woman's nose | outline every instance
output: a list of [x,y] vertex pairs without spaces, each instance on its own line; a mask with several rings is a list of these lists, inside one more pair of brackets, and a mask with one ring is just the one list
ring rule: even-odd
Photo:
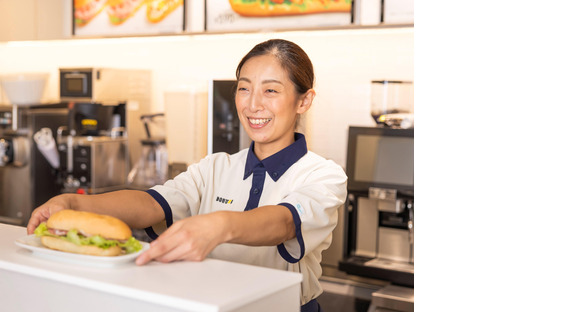
[[262,100],[260,95],[256,93],[253,93],[250,98],[249,101],[249,107],[250,111],[254,112],[259,111],[263,109]]

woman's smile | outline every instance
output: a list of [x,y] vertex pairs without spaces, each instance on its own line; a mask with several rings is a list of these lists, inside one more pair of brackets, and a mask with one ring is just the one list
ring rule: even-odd
[[257,129],[265,126],[273,119],[271,118],[254,118],[248,117],[248,119],[250,127]]

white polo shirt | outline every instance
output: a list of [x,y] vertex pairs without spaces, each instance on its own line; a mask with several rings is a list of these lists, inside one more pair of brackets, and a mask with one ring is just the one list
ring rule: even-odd
[[[296,237],[277,246],[248,246],[236,244],[221,244],[210,253],[209,257],[230,261],[296,272],[303,274],[301,304],[305,304],[323,292],[318,280],[321,275],[321,252],[330,246],[333,231],[338,221],[338,208],[345,202],[347,194],[346,187],[347,178],[342,168],[335,163],[307,150],[305,138],[302,134],[296,133],[294,143],[276,154],[259,161],[253,152],[253,145],[235,154],[217,153],[209,155],[196,164],[189,166],[187,171],[170,180],[147,191],[158,201],[164,210],[166,217],[165,224],[159,224],[153,227],[155,232],[159,233],[178,220],[194,215],[222,211],[243,211],[266,205],[284,205],[292,212],[296,230]],[[157,236],[150,227],[147,231],[153,239]]]

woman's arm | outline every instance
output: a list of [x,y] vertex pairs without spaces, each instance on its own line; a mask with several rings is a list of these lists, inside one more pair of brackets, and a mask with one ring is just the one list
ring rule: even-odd
[[270,206],[263,206],[249,211],[241,212],[224,212],[224,217],[227,223],[225,228],[226,233],[224,242],[241,244],[253,246],[274,246],[291,239],[295,237],[295,228],[292,215],[288,208],[280,205],[272,205]]
[[234,243],[255,246],[274,246],[295,237],[295,232],[292,214],[286,207],[275,205],[259,207],[249,211],[242,212],[220,211],[207,214],[194,216],[178,221],[170,227],[153,242],[150,249],[137,258],[136,263],[141,266],[152,260],[163,262],[169,262],[179,260],[202,261],[216,247],[222,243]]
[[92,195],[66,194],[62,194],[52,198],[44,204],[35,209],[32,214],[26,230],[30,235],[41,222],[45,222],[53,213],[65,209],[70,209],[82,211],[87,211],[114,216],[124,221],[132,228],[144,228],[161,221],[165,218],[162,208],[150,195],[143,191],[129,190],[124,190],[107,193]]

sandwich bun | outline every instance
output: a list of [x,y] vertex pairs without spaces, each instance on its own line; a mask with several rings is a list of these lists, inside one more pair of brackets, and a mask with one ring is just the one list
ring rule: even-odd
[[91,246],[77,245],[59,238],[47,236],[43,236],[41,239],[41,243],[45,246],[51,249],[73,253],[80,254],[96,256],[117,256],[122,254],[122,250],[119,246],[115,246],[105,249],[95,246]]
[[51,215],[47,221],[47,226],[50,228],[69,231],[70,230],[75,229],[87,236],[99,235],[107,239],[123,240],[127,240],[132,237],[132,232],[128,225],[122,221],[114,217],[88,212],[65,209]]

